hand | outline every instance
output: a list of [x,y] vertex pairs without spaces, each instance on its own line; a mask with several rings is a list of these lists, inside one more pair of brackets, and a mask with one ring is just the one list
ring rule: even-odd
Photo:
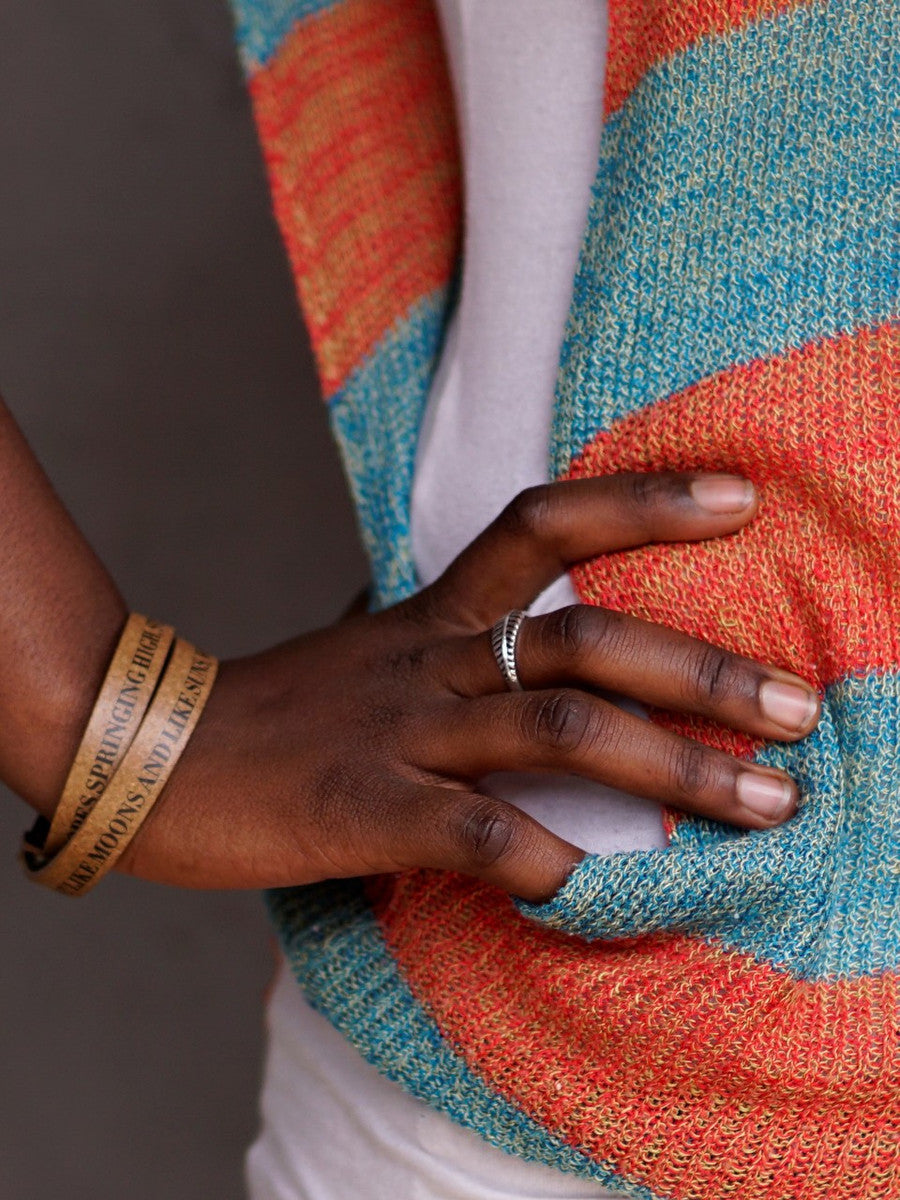
[[524,692],[508,692],[490,648],[489,627],[510,608],[524,608],[566,568],[589,557],[651,542],[698,540],[732,533],[752,519],[758,503],[751,485],[731,476],[628,474],[553,484],[523,492],[432,586],[386,612],[358,615],[250,658],[224,662],[202,721],[151,815],[125,855],[122,868],[144,877],[198,888],[280,886],[422,866],[462,870],[536,902],[552,896],[584,853],[514,807],[477,791],[477,780],[497,770],[546,770],[576,773],[704,816],[755,829],[769,828],[794,813],[798,789],[789,777],[680,737],[629,714],[594,694],[608,688],[654,706],[696,713],[765,739],[796,740],[818,722],[818,697],[801,679],[654,624],[598,608],[580,605],[523,622],[516,657]]

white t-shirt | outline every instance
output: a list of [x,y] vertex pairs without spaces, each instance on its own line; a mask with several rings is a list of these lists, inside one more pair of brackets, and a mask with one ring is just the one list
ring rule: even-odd
[[[413,548],[420,577],[428,584],[521,488],[548,480],[549,434],[558,357],[598,154],[606,51],[606,6],[603,0],[437,0],[449,55],[460,121],[465,175],[466,226],[462,291],[429,400],[417,456],[412,509]],[[251,1200],[540,1200],[605,1197],[606,1189],[506,1155],[378,1075],[307,1003],[283,964],[268,1008],[269,1048],[262,1098],[263,1128],[247,1159]],[[570,840],[595,853],[664,845],[658,806],[573,777],[508,775],[490,777],[483,786],[518,805]],[[576,601],[566,576],[545,592],[530,611],[545,612]]]

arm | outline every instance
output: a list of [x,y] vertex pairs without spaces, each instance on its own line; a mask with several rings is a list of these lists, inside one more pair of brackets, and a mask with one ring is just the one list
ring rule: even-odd
[[52,812],[126,615],[125,604],[113,581],[63,507],[5,405],[0,400],[0,779],[46,816]]
[[[648,622],[583,606],[524,622],[517,661],[526,692],[507,692],[490,647],[488,627],[509,608],[524,607],[568,565],[596,555],[654,541],[684,541],[730,534],[754,517],[757,501],[751,486],[725,476],[625,475],[556,484],[524,492],[430,588],[381,614],[356,613],[338,624],[249,657],[225,662],[199,726],[159,800],[121,861],[122,868],[145,878],[186,886],[262,888],[425,865],[466,871],[535,901],[555,892],[583,853],[513,807],[477,791],[477,780],[491,771],[517,769],[571,771],[741,826],[769,828],[794,812],[798,789],[786,776],[681,738],[617,709],[595,694],[600,689],[617,690],[654,705],[696,712],[763,737],[796,740],[816,724],[818,699],[803,681]],[[6,410],[2,412],[3,519],[0,528],[0,777],[46,815],[52,808],[126,614],[124,604],[108,574],[70,521]]]

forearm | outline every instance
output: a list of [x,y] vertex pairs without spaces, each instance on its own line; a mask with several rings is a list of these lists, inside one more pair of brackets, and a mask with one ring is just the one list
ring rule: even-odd
[[45,814],[52,812],[126,614],[124,601],[110,576],[64,508],[5,405],[0,400],[0,779]]

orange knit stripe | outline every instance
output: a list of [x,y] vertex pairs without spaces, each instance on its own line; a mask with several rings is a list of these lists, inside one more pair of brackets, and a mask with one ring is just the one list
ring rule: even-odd
[[658,61],[686,48],[702,37],[722,34],[760,18],[773,16],[800,3],[822,2],[819,0],[689,0],[675,5],[669,0],[609,0],[609,45],[606,84],[605,109],[607,114],[621,107],[642,76]]
[[[682,935],[590,944],[529,923],[492,889],[456,875],[421,871],[372,883],[370,893],[384,933],[413,991],[469,1065],[541,1124],[598,1160],[612,1163],[627,1178],[675,1200],[705,1200],[714,1178],[742,1179],[729,1195],[734,1200],[768,1200],[773,1195],[804,1197],[803,1147],[815,1148],[827,1161],[842,1162],[849,1134],[866,1126],[866,1145],[875,1171],[896,1172],[900,1155],[900,1061],[896,1023],[885,1015],[898,1012],[899,982],[892,974],[821,984],[799,981],[765,964]],[[859,1200],[854,1183],[830,1190],[828,1200]],[[857,1027],[859,1039],[847,1045],[842,1033]],[[677,1029],[658,1015],[678,1011]],[[466,981],[465,987],[446,985],[447,978]]]
[[276,213],[291,260],[326,396],[334,392],[386,331],[418,300],[449,280],[458,255],[460,204],[458,152],[451,91],[433,6],[425,0],[346,0],[297,24],[273,59],[253,77],[250,87],[271,181]]
[[[723,470],[743,474],[755,482],[762,498],[758,516],[737,535],[702,543],[651,546],[593,561],[574,572],[577,591],[585,601],[626,611],[797,672],[821,688],[854,671],[879,671],[900,668],[900,369],[900,327],[889,324],[814,343],[773,358],[731,368],[663,401],[631,414],[597,437],[571,466],[572,477],[591,476],[626,470]],[[749,753],[753,743],[731,736],[727,748]],[[686,731],[698,727],[684,720],[671,723]]]

